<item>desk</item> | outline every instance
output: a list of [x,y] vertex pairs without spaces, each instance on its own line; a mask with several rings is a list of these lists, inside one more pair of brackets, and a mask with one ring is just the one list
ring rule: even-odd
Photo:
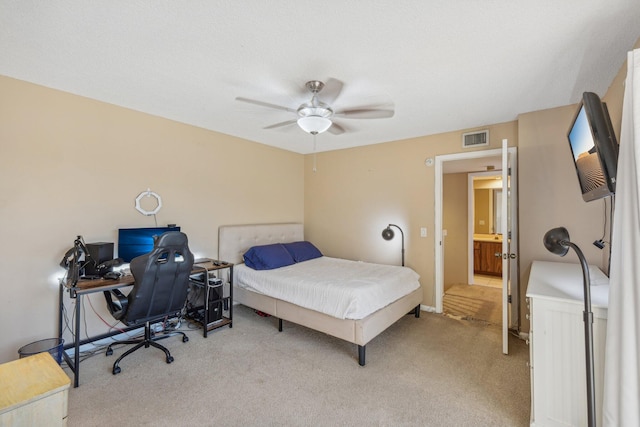
[[[83,295],[132,286],[134,282],[133,276],[129,274],[116,280],[108,279],[78,280],[76,287],[67,287],[64,283],[60,283],[59,296],[59,320],[58,337],[62,339],[63,331],[64,303],[64,290],[68,291],[71,299],[76,299],[75,310],[75,323],[73,332],[74,338],[73,345],[65,345],[62,354],[64,359],[74,375],[74,388],[78,387],[79,381],[80,345],[89,343],[121,333],[120,331],[115,331],[97,336],[81,340],[80,335],[82,300]],[[72,360],[65,350],[72,347],[74,348],[74,355]],[[135,328],[128,328],[124,330],[137,329]]]
[[[99,293],[119,288],[131,287],[134,283],[133,275],[129,274],[116,279],[96,279],[88,280],[82,279],[78,281],[75,287],[67,287],[64,283],[60,283],[59,296],[59,320],[58,337],[62,339],[63,329],[64,305],[64,292],[68,291],[71,299],[76,299],[74,328],[73,332],[74,338],[73,344],[65,345],[62,354],[64,359],[74,375],[73,380],[74,389],[79,386],[80,346],[119,334],[122,330],[127,331],[140,328],[140,326],[131,327],[80,340],[82,300],[83,296],[93,293]],[[229,283],[230,292],[232,292],[232,280],[233,264],[222,264],[216,260],[208,260],[193,264],[192,273],[208,273],[215,270],[230,268]],[[215,325],[203,325],[205,338],[208,330],[228,324],[232,328],[232,293],[229,303],[229,317],[219,324]],[[74,348],[73,361],[66,351],[70,348]]]

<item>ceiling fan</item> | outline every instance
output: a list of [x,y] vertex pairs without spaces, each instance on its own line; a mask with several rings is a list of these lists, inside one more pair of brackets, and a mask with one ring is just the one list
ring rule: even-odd
[[326,87],[332,92],[327,98],[337,99],[342,89],[343,84],[335,79],[329,79],[326,86],[322,81],[314,80],[306,82],[305,86],[311,94],[311,99],[296,108],[287,107],[242,97],[236,97],[235,100],[265,107],[295,113],[297,118],[267,126],[263,129],[272,129],[291,125],[297,123],[300,128],[306,132],[315,135],[328,131],[333,134],[338,135],[345,132],[345,128],[338,123],[335,119],[373,119],[394,117],[394,110],[392,104],[369,105],[343,109],[335,108],[328,104],[320,101],[318,94]]

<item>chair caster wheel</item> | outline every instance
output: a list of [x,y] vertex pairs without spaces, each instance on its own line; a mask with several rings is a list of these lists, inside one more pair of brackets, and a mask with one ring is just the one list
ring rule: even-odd
[[113,354],[113,350],[110,348],[109,347],[106,351],[105,355],[108,356],[112,355]]
[[171,356],[168,356],[166,359],[166,363],[169,364],[173,362],[174,360],[175,359]]
[[183,337],[182,341],[184,342],[188,342],[189,340],[190,339],[186,336],[183,336]]
[[121,372],[121,368],[119,367],[114,367],[112,371],[112,374],[115,375],[119,374]]

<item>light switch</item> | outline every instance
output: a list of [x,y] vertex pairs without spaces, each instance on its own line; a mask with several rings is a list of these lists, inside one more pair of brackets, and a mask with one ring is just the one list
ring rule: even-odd
[[420,230],[420,236],[423,237],[427,237],[427,228],[425,227],[421,227]]

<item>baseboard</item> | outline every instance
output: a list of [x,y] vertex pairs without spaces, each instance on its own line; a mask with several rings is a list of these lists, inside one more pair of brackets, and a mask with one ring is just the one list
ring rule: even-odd
[[429,306],[421,304],[420,306],[420,310],[422,311],[435,313],[436,312],[436,308],[432,306]]
[[[85,352],[92,352],[100,349],[104,347],[117,341],[127,340],[144,335],[144,327],[140,327],[142,328],[135,329],[96,341],[89,343],[84,344],[79,347],[79,351],[81,354]],[[73,357],[75,353],[75,347],[66,348],[66,352],[69,357]],[[159,330],[155,327],[156,332]],[[152,325],[153,328],[155,325]]]

